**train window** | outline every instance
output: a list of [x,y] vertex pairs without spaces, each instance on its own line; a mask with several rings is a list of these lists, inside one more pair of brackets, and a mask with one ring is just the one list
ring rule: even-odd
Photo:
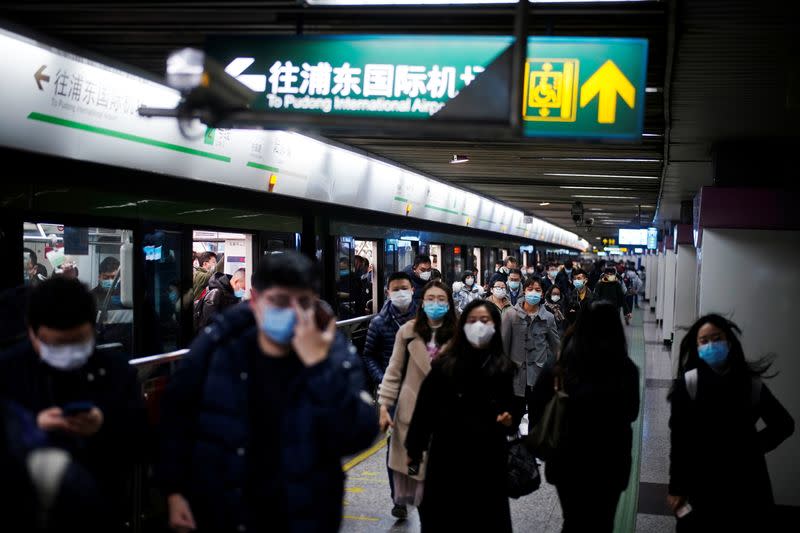
[[[253,234],[196,230],[193,233],[193,253],[192,262],[194,270],[192,287],[194,300],[200,299],[208,288],[211,277],[216,273],[222,273],[232,276],[238,271],[243,269],[245,274],[245,280],[249,280],[253,270]],[[283,251],[283,242],[273,244],[276,249],[269,248],[271,252]],[[209,273],[208,266],[213,266],[214,270]],[[249,291],[245,291],[245,298],[249,297]],[[201,260],[205,260],[202,265]],[[214,255],[206,254],[208,252]]]
[[398,258],[397,265],[397,270],[402,270],[407,267],[412,266],[416,253],[413,242],[411,241],[401,239],[397,241],[397,254]]
[[191,282],[183,278],[183,257],[181,252],[182,232],[161,230],[159,229],[145,235],[143,245],[144,260],[145,306],[152,311],[158,330],[158,334],[145,336],[142,352],[149,354],[160,353],[174,350],[188,343],[183,337],[181,326],[182,317],[191,307]]
[[59,275],[78,279],[88,286],[97,303],[96,343],[99,347],[108,346],[131,354],[133,346],[133,288],[133,257],[132,230],[71,226],[47,222],[25,222],[23,229],[23,273],[26,284],[34,285],[52,276]]
[[366,241],[356,240],[350,237],[340,237],[337,241],[337,261],[335,274],[336,282],[336,308],[339,319],[347,319],[375,313],[377,304],[374,299],[377,289],[377,278],[375,270],[375,259],[377,255],[378,243],[374,241]]
[[369,241],[355,240],[355,272],[361,276],[361,291],[364,292],[363,298],[365,302],[364,308],[364,312],[368,314],[373,314],[378,312],[378,267],[377,263],[378,247],[378,241]]
[[443,272],[442,262],[442,245],[432,244],[429,247],[429,255],[431,258],[432,268]]
[[473,247],[468,249],[468,262],[469,260],[468,268],[470,268],[477,271],[477,279],[475,280],[477,284],[482,285],[483,283],[483,274],[481,266],[481,249],[478,247]]

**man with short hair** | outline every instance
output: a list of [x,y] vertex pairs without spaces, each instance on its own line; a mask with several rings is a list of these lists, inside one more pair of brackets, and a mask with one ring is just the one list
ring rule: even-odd
[[574,265],[572,259],[567,259],[564,263],[564,269],[559,272],[558,273],[553,283],[561,290],[562,295],[568,295],[572,292],[574,287],[573,283],[574,277]]
[[244,268],[240,268],[231,275],[215,272],[208,281],[208,292],[195,304],[194,315],[195,332],[208,325],[216,315],[241,301],[245,293],[246,283]]
[[512,306],[515,306],[519,297],[523,294],[522,287],[522,272],[518,269],[513,269],[509,271],[507,279],[507,296],[510,298]]
[[495,281],[500,280],[507,284],[508,279],[508,275],[512,269],[518,269],[519,263],[516,257],[511,256],[507,256],[505,260],[505,265],[500,268],[498,272],[495,272],[492,276],[490,280],[490,286],[494,285]]
[[249,305],[237,305],[220,314],[191,345],[189,353],[171,379],[162,404],[162,454],[158,473],[167,497],[170,527],[178,531],[338,531],[341,522],[344,485],[341,458],[370,446],[379,429],[371,396],[364,390],[361,363],[350,342],[336,330],[335,316],[319,298],[320,277],[313,261],[295,251],[263,256],[251,280]]
[[415,257],[412,265],[405,268],[403,271],[410,276],[414,287],[414,294],[413,301],[418,307],[421,301],[423,289],[431,279],[432,273],[432,263],[431,258],[427,255],[419,255]]
[[[567,312],[565,317],[569,325],[575,324],[580,314],[594,299],[594,295],[587,285],[588,277],[586,273],[583,269],[575,269],[573,273],[573,290],[569,294],[567,298]],[[563,290],[561,294],[565,294]]]
[[622,310],[626,324],[630,325],[631,311],[627,303],[625,296],[624,284],[617,278],[618,269],[614,266],[609,265],[600,279],[594,290],[594,299],[608,301],[616,307]]
[[[410,276],[404,272],[395,272],[389,276],[386,289],[387,300],[380,312],[371,321],[368,328],[367,336],[362,357],[371,379],[376,386],[381,383],[393,351],[396,334],[400,327],[416,315],[417,307],[413,300],[413,284]],[[407,510],[405,505],[394,505],[392,515],[399,519],[407,518]],[[391,496],[394,501],[394,489],[393,470],[389,469],[387,464],[388,476]],[[389,412],[394,417],[393,409]],[[387,445],[387,462],[389,448]]]
[[200,266],[195,268],[193,276],[193,300],[198,300],[207,286],[212,274],[216,271],[217,263],[217,255],[213,252],[208,251],[198,255],[198,262]]
[[[95,298],[98,308],[102,308],[106,299],[109,298],[109,308],[117,308],[121,306],[119,295],[118,272],[120,265],[120,261],[113,256],[107,256],[100,262],[98,270],[98,283],[91,291]],[[116,295],[116,300],[112,297]]]
[[125,488],[135,462],[140,458],[145,447],[147,428],[142,394],[135,370],[124,357],[95,349],[95,299],[79,280],[58,276],[42,282],[31,290],[26,315],[28,338],[0,354],[0,396],[16,402],[35,414],[38,427],[48,434],[50,443],[65,450],[93,476],[104,499],[103,505],[96,508],[108,531],[123,531],[125,521],[130,519]]

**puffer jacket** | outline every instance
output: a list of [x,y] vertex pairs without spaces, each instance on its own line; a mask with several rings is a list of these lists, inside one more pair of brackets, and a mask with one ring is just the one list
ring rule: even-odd
[[477,284],[474,284],[471,289],[468,286],[464,285],[462,289],[453,294],[454,301],[456,308],[457,314],[460,315],[468,304],[474,300],[481,298],[481,291]]
[[404,323],[415,317],[417,310],[417,305],[413,301],[406,311],[402,312],[388,300],[377,316],[372,319],[369,326],[362,356],[363,361],[374,384],[380,384],[390,360],[397,332]]
[[235,305],[240,301],[235,295],[234,290],[231,284],[231,277],[223,273],[215,272],[208,281],[208,291],[202,299],[202,303],[198,305],[194,326],[196,331],[208,325],[215,316],[226,309]]
[[[180,493],[187,498],[199,528],[205,531],[255,531],[246,497],[241,488],[248,482],[247,459],[251,437],[250,401],[247,383],[252,352],[257,349],[257,327],[251,310],[246,306],[235,306],[217,317],[192,344],[189,353],[171,379],[162,404],[162,445],[159,475],[165,494]],[[362,364],[344,335],[337,334],[326,360],[305,369],[293,379],[285,402],[286,410],[279,437],[279,477],[285,496],[287,531],[293,533],[337,531],[341,522],[344,481],[341,458],[370,446],[378,431],[377,417],[370,397],[363,390]]]

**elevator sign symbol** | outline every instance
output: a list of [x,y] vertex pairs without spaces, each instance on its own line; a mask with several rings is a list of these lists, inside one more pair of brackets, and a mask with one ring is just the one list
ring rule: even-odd
[[579,61],[574,59],[533,59],[527,61],[525,67],[525,86],[526,104],[523,109],[523,116],[525,120],[571,122],[575,120],[578,89],[577,82],[579,65]]
[[528,41],[527,57],[524,70],[522,112],[523,132],[525,136],[615,139],[640,139],[643,127],[648,42],[644,39],[537,37],[530,37]]

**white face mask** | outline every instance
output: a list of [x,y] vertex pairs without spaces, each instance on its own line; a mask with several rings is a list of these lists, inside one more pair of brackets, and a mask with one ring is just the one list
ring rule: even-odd
[[561,299],[560,295],[553,295],[552,294],[551,299],[553,302],[557,302]]
[[413,294],[411,290],[398,290],[396,291],[390,292],[389,298],[394,306],[401,310],[405,310],[409,307],[411,303],[413,298]]
[[471,345],[476,348],[482,348],[488,345],[495,333],[495,328],[493,322],[485,323],[479,321],[465,324],[464,329],[465,336]]
[[454,282],[452,287],[454,293],[460,292],[463,288],[463,286],[464,286],[462,282]]
[[469,277],[465,279],[465,284],[469,287],[471,287],[474,283],[474,278],[470,277]]
[[81,343],[57,345],[48,345],[39,340],[40,350],[41,359],[50,366],[57,369],[69,371],[82,367],[88,360],[92,354],[94,349],[94,338]]
[[419,275],[420,279],[424,280],[425,281],[429,281],[431,277],[431,271],[427,271],[425,272],[421,272]]
[[505,297],[506,295],[506,290],[502,288],[494,288],[493,287],[492,292],[496,297],[501,299]]

